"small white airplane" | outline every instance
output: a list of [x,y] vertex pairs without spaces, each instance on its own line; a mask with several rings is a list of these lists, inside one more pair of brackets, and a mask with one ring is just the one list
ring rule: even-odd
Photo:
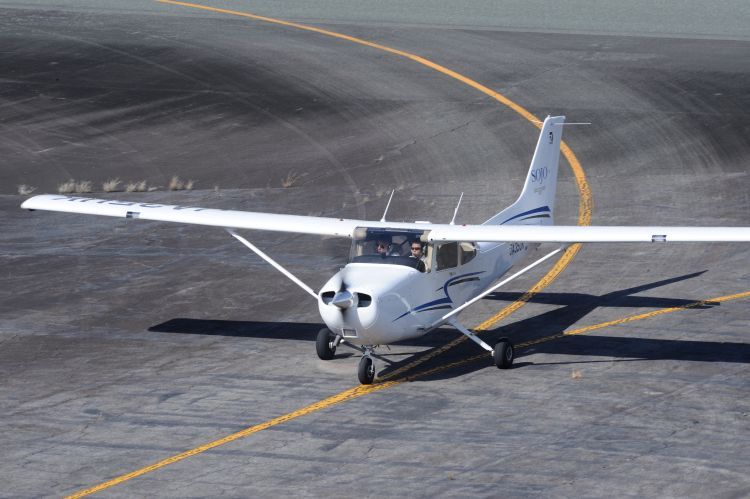
[[[357,376],[362,384],[370,384],[375,380],[376,371],[372,356],[375,347],[421,336],[446,324],[453,326],[492,355],[495,365],[503,370],[511,367],[514,359],[513,345],[508,338],[500,339],[493,348],[460,323],[457,315],[480,299],[560,252],[570,243],[585,243],[750,241],[750,227],[682,227],[554,226],[553,221],[561,137],[565,116],[545,118],[521,195],[517,201],[480,225],[432,224],[428,222],[401,223],[384,220],[373,221],[262,213],[133,202],[60,195],[39,195],[26,200],[20,207],[31,210],[46,210],[221,227],[315,298],[326,327],[319,332],[315,348],[320,359],[331,360],[339,343],[345,342],[360,349],[362,353]],[[352,241],[348,263],[316,292],[236,232],[237,228],[346,237]],[[513,266],[541,243],[558,243],[563,245],[502,281],[496,282]]]

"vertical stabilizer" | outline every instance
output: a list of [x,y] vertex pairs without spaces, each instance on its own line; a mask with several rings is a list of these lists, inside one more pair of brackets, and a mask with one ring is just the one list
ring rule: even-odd
[[530,225],[552,225],[554,218],[554,210],[561,140],[565,116],[548,117],[544,121],[522,192],[515,203],[484,223],[491,225],[513,224]]

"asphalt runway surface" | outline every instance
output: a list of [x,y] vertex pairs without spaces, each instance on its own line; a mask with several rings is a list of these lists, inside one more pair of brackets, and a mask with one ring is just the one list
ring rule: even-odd
[[[379,377],[397,381],[369,391],[356,391],[357,352],[341,348],[332,362],[317,359],[313,341],[321,323],[314,301],[219,229],[19,210],[18,184],[49,193],[69,179],[92,181],[95,196],[258,211],[380,219],[391,189],[398,189],[390,210],[394,220],[449,221],[459,194],[465,192],[458,221],[477,224],[512,202],[520,190],[538,133],[533,124],[508,107],[457,80],[403,57],[325,35],[248,18],[159,3],[35,4],[0,4],[0,323],[1,497],[28,497],[72,494],[123,476],[99,492],[111,496],[599,496],[738,497],[750,495],[750,368],[750,245],[735,244],[585,245],[555,280],[482,334],[488,342],[506,335],[520,346],[514,370],[500,371],[469,341],[441,352],[458,334],[446,328],[416,341],[379,349]],[[593,200],[592,223],[607,225],[749,225],[750,42],[704,33],[651,37],[493,28],[492,20],[474,28],[470,17],[416,25],[411,18],[335,16],[322,12],[317,26],[416,54],[487,86],[540,117],[557,114],[593,125],[566,128],[564,137],[584,170]],[[246,236],[315,289],[345,263],[349,242],[315,237],[247,232]],[[517,301],[552,265],[516,280],[461,316],[473,328]],[[566,160],[561,160],[557,223],[577,224],[581,194]],[[112,178],[156,187],[147,193],[101,193],[101,183]],[[173,175],[196,181],[192,191],[167,191]],[[143,468],[194,448],[193,455],[148,470]],[[251,3],[230,7],[253,13]],[[231,442],[204,447],[232,434]]]

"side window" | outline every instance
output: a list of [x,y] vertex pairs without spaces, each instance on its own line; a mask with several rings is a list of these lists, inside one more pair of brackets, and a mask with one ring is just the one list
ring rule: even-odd
[[471,261],[476,255],[476,249],[474,243],[468,242],[460,242],[461,254],[461,265],[465,264]]
[[455,268],[458,264],[458,243],[454,242],[450,242],[448,243],[444,243],[437,247],[436,259],[437,269],[438,271],[450,268]]

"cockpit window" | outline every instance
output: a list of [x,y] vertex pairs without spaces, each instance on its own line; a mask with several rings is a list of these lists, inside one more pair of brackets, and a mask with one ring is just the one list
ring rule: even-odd
[[437,271],[457,267],[458,263],[458,242],[447,242],[436,246],[436,259]]
[[472,260],[476,255],[476,248],[474,243],[470,242],[460,242],[459,245],[461,249],[461,265],[465,264]]
[[412,246],[422,245],[426,252],[427,245],[422,242],[425,231],[414,230],[379,229],[371,228],[357,228],[354,232],[349,263],[373,263],[410,266],[424,272],[426,267],[424,255],[418,257],[413,255]]

